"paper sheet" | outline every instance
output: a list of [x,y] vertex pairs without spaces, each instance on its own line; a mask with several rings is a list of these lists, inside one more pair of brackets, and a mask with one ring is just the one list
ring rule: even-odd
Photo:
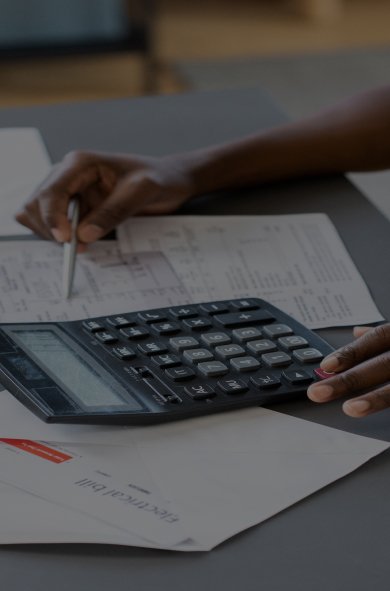
[[[182,551],[208,550],[239,532],[262,521],[352,471],[371,458],[389,447],[389,443],[350,434],[268,410],[258,408],[147,428],[128,431],[128,446],[83,445],[50,443],[55,453],[81,457],[82,462],[75,467],[86,472],[87,483],[84,492],[89,497],[90,507],[65,484],[62,476],[52,477],[57,467],[44,459],[21,451],[15,452],[14,446],[1,450],[2,481],[19,485],[18,494],[12,497],[7,488],[0,488],[0,499],[4,511],[0,512],[0,543],[52,541],[86,541],[160,547]],[[118,528],[117,515],[106,505],[103,513],[101,505],[105,473],[111,482],[145,483],[154,494],[168,502],[170,514],[179,514],[189,539],[173,546],[174,537],[155,541],[161,531],[151,533],[146,522],[144,533],[140,522],[134,523],[125,517]],[[53,523],[41,517],[45,508],[42,502],[34,503],[37,497],[51,500],[59,509]],[[32,508],[38,504],[36,520],[29,513],[27,529],[19,523],[26,511],[25,504],[21,514],[16,510],[21,499]],[[64,520],[70,508],[80,514],[80,524]],[[68,469],[67,476],[73,476],[72,462],[65,462],[59,467]],[[34,493],[35,497],[23,495],[22,488]],[[141,535],[146,533],[155,540],[151,542]],[[48,505],[48,516],[53,514],[53,507]],[[60,540],[63,529],[65,540]]]
[[127,447],[122,454],[122,472],[118,478],[113,477],[112,462],[104,460],[105,450],[101,449],[101,457],[95,457],[96,463],[84,457],[80,449],[72,451],[61,446],[23,439],[6,439],[0,438],[1,481],[63,506],[73,508],[82,513],[100,520],[103,532],[106,524],[113,526],[120,531],[136,535],[160,546],[168,548],[185,541],[188,537],[184,532],[181,516],[175,512],[170,503],[159,495],[135,447]]
[[16,222],[13,217],[42,180],[49,174],[51,166],[48,154],[38,130],[31,128],[9,128],[0,130],[0,235],[10,235],[32,233],[28,229]]
[[167,257],[184,285],[195,301],[202,301],[256,296],[268,300],[310,328],[318,328],[369,323],[383,320],[371,297],[367,288],[333,225],[327,216],[321,213],[273,216],[185,216],[144,217],[122,224],[117,231],[122,253],[130,253],[140,251],[161,251]]
[[71,299],[64,300],[62,292],[62,272],[63,254],[61,246],[44,241],[0,241],[0,322],[23,322],[73,320],[87,317],[129,312],[142,309],[186,303],[190,301],[189,295],[164,255],[152,252],[129,254],[122,256],[115,241],[104,241],[91,245],[86,253],[78,255],[74,283],[74,292]]

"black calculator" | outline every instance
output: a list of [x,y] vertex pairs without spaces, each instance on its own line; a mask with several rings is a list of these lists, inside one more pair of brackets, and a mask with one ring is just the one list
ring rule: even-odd
[[68,322],[0,324],[0,383],[43,421],[57,423],[113,424],[137,425],[157,423],[170,420],[182,419],[251,406],[266,405],[287,401],[305,393],[308,385],[321,376],[318,366],[323,357],[333,349],[316,334],[270,303],[256,298],[249,298],[161,308]]

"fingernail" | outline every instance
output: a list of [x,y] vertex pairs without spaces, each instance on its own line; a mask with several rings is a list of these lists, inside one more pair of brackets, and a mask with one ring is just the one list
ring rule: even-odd
[[334,390],[331,386],[320,384],[321,385],[314,384],[308,388],[307,394],[310,399],[317,402],[327,401],[332,395]]
[[346,414],[353,416],[357,416],[366,413],[371,408],[371,404],[368,400],[365,399],[361,400],[351,400],[344,402],[343,409]]
[[62,243],[65,241],[65,237],[62,231],[56,228],[51,228],[51,232],[53,236],[56,241]]
[[340,366],[339,361],[335,355],[330,355],[322,360],[320,367],[327,372],[333,372]]
[[79,239],[83,242],[90,243],[88,242],[93,242],[97,240],[103,236],[104,232],[102,228],[96,225],[87,225],[84,227],[80,228],[79,233]]

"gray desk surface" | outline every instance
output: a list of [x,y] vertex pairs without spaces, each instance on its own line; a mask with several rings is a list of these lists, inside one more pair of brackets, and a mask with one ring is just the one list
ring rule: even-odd
[[[226,591],[269,591],[289,589],[303,591],[388,590],[390,583],[390,518],[389,501],[390,479],[390,453],[384,453],[351,475],[315,494],[259,526],[242,533],[209,553],[183,554],[124,547],[68,545],[9,546],[0,548],[0,570],[1,588],[5,591],[80,590],[133,589],[144,591],[153,589],[197,591],[201,589],[222,589]],[[155,155],[190,149],[237,137],[263,127],[273,126],[283,121],[283,116],[258,89],[246,89],[176,96],[0,110],[0,127],[35,126],[41,131],[54,161],[73,148],[125,151]],[[332,218],[385,317],[390,318],[389,278],[390,226],[382,215],[344,179],[338,177],[274,185],[229,194],[203,197],[184,209],[182,213],[239,214],[290,213],[324,211]],[[284,412],[356,433],[384,439],[390,439],[390,410],[359,421],[347,418],[341,412],[339,403],[319,406],[303,401],[281,407]],[[351,332],[346,329],[321,331],[335,347],[349,340]]]

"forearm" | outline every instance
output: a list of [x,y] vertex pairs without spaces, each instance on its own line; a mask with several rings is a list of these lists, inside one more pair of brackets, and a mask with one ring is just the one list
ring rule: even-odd
[[200,150],[184,156],[191,171],[194,183],[194,194],[198,194],[230,187],[244,186],[296,177],[338,173],[352,171],[366,171],[390,168],[390,87],[385,87],[380,89],[357,96],[309,118],[252,135],[241,140]]

